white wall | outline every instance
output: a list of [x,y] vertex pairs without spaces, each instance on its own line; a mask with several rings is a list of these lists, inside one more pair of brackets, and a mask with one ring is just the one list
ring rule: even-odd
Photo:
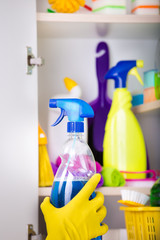
[[[143,71],[154,68],[154,60],[155,56],[156,40],[125,40],[121,39],[117,40],[113,39],[65,39],[58,38],[52,39],[47,39],[43,38],[38,40],[38,49],[39,55],[45,57],[45,66],[39,69],[39,115],[41,123],[47,132],[47,124],[48,104],[49,98],[53,97],[55,94],[68,92],[66,91],[63,81],[64,77],[68,76],[73,79],[81,86],[84,100],[89,102],[97,97],[98,90],[97,87],[97,81],[95,64],[96,54],[96,48],[98,43],[102,40],[106,42],[109,46],[110,62],[110,67],[116,64],[119,60],[136,59],[144,59],[144,68],[138,70],[143,79]],[[140,84],[134,77],[129,77],[128,87],[132,93],[136,93],[143,92],[143,88]],[[109,95],[112,96],[113,90],[113,82],[111,81],[109,89]]]

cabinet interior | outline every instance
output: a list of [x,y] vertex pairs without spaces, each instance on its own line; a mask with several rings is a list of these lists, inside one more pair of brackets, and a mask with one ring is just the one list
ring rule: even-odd
[[[110,59],[110,67],[111,67],[121,60],[135,60],[142,59],[144,62],[144,69],[137,69],[143,80],[143,72],[149,70],[157,68],[155,64],[158,49],[157,48],[160,36],[160,21],[159,16],[155,23],[151,22],[142,22],[143,18],[138,18],[137,22],[126,17],[126,21],[122,15],[123,21],[117,22],[108,20],[105,22],[93,22],[90,20],[83,21],[79,15],[78,20],[68,20],[67,16],[63,16],[64,19],[50,20],[37,20],[38,50],[38,56],[42,56],[45,60],[45,66],[38,68],[38,96],[39,120],[47,135],[50,127],[48,124],[48,100],[58,94],[67,93],[63,81],[64,77],[69,77],[76,81],[80,86],[82,90],[82,99],[88,102],[90,102],[96,98],[98,93],[95,62],[96,56],[96,48],[99,42],[104,41],[108,44]],[[159,122],[160,116],[160,108],[157,110],[153,110],[146,113],[136,114],[142,128],[146,143],[149,160],[151,169],[160,169],[159,157],[160,155],[159,145],[160,139],[160,126]],[[143,86],[133,77],[129,77],[128,82],[128,88],[131,92],[133,94],[143,93]],[[108,83],[108,95],[112,98],[114,88],[113,86],[113,82]],[[39,12],[43,12],[49,5],[42,3],[43,7],[38,4],[37,8]],[[111,224],[112,228],[124,227],[124,222],[120,225],[112,222]],[[111,200],[108,199],[110,208],[114,207]]]
[[[138,70],[143,80],[143,72],[151,69],[155,69],[155,64],[158,39],[152,36],[145,38],[144,36],[139,39],[137,34],[133,39],[131,35],[123,39],[123,31],[126,34],[123,28],[123,24],[119,24],[119,28],[123,30],[121,36],[117,37],[113,35],[112,37],[107,37],[107,35],[101,36],[96,30],[96,37],[90,36],[89,35],[90,26],[96,29],[101,29],[101,24],[86,23],[88,24],[80,23],[79,22],[76,30],[76,23],[56,23],[50,23],[53,27],[53,31],[50,35],[51,28],[50,26],[48,34],[42,34],[41,26],[38,26],[38,55],[43,57],[45,60],[45,65],[38,70],[38,84],[39,106],[39,120],[47,134],[50,127],[48,124],[48,105],[49,99],[53,97],[57,94],[67,93],[63,80],[65,77],[69,77],[76,81],[80,86],[82,90],[82,97],[85,101],[90,102],[96,98],[98,93],[95,62],[96,56],[96,47],[100,41],[104,41],[108,44],[110,59],[110,67],[116,64],[118,61],[123,60],[142,59],[144,62],[144,68]],[[159,131],[154,129],[159,129],[158,119],[155,114],[159,116],[160,113],[156,111],[156,113],[152,112],[138,116],[145,136],[149,155],[151,160],[151,168],[158,167],[159,149],[157,145],[160,139]],[[143,93],[143,86],[133,77],[129,76],[128,83],[128,88],[131,92],[133,94]],[[108,84],[108,95],[112,98],[114,88],[112,80]],[[79,29],[80,27],[82,32],[82,25],[89,25],[84,27],[84,32],[86,31],[86,37],[84,33],[81,38],[79,35]],[[103,24],[103,30],[107,28],[108,24]],[[154,144],[150,150],[150,141]],[[73,35],[68,34],[72,30],[74,31]],[[131,28],[135,24],[129,24]],[[149,36],[149,30],[145,33]],[[92,91],[89,90],[92,85]],[[65,34],[66,32],[67,36],[65,39]]]

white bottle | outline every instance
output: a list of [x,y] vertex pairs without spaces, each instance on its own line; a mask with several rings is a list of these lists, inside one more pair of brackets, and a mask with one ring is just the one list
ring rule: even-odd
[[[49,109],[48,120],[48,151],[49,157],[51,162],[56,163],[57,157],[58,157],[63,146],[67,139],[66,127],[67,125],[67,118],[64,118],[62,122],[55,128],[51,126],[57,119],[60,114],[60,109],[58,108],[51,108]],[[64,80],[65,85],[68,91],[69,91],[68,94],[61,94],[53,96],[52,98],[56,99],[65,98],[81,98],[82,92],[80,87],[75,81],[71,79],[66,77]],[[88,128],[87,119],[85,119],[84,124],[84,131],[83,140],[86,142],[88,142]],[[57,140],[58,138],[58,142]]]

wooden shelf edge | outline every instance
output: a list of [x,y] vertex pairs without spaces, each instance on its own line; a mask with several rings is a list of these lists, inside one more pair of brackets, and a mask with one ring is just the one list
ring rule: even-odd
[[89,14],[75,13],[77,14],[61,13],[50,13],[38,12],[37,15],[37,21],[40,22],[77,22],[104,23],[160,23],[160,15],[131,15],[133,14],[127,15],[103,15],[91,13]]
[[160,109],[160,100],[156,100],[158,101],[151,102],[137,106],[132,108],[132,111],[135,113],[143,113],[151,111]]
[[[150,188],[146,187],[138,187],[140,188],[136,187],[101,187],[96,190],[99,191],[103,193],[105,197],[106,196],[120,196],[121,194],[121,190],[128,190],[126,189],[131,190],[137,191],[148,195],[150,194]],[[50,196],[51,192],[51,187],[39,187],[39,197],[41,197]]]

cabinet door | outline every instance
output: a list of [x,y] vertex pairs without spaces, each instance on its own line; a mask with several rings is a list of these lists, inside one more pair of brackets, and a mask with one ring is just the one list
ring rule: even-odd
[[37,50],[36,21],[36,0],[7,0],[1,1],[0,8],[0,240],[27,240],[27,224],[33,224],[36,232],[38,227],[38,157],[38,124],[37,81],[37,72],[35,68],[32,75],[26,75],[27,65],[27,46],[31,46],[35,55]]

